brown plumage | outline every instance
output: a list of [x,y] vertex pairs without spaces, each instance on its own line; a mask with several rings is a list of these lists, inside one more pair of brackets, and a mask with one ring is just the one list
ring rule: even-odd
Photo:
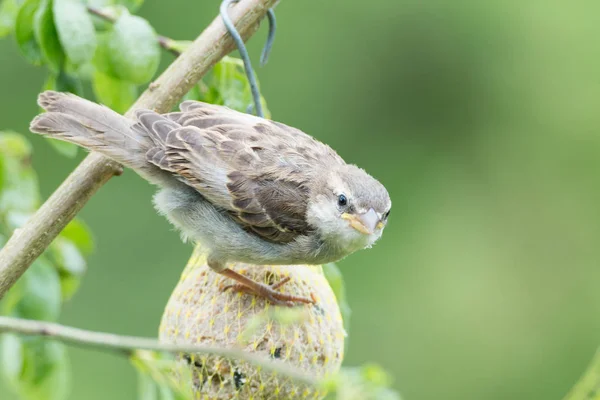
[[391,206],[388,194],[382,185],[359,168],[347,164],[329,147],[299,130],[280,123],[237,112],[224,107],[189,100],[181,104],[181,111],[161,115],[149,110],[141,110],[136,113],[136,121],[131,121],[104,107],[72,95],[54,92],[43,92],[38,103],[49,112],[37,116],[31,123],[31,131],[75,143],[92,150],[98,151],[135,170],[146,179],[162,188],[155,198],[156,207],[188,237],[206,245],[213,268],[241,282],[276,302],[301,301],[251,284],[231,274],[224,264],[229,260],[268,264],[320,263],[334,261],[361,248],[368,247],[380,236]]
[[[324,168],[331,163],[343,164],[343,160],[330,148],[298,130],[282,124],[264,120],[256,122],[255,118],[223,108],[188,100],[181,105],[181,112],[167,114],[163,117],[151,112],[142,111],[138,113],[138,119],[145,130],[153,134],[155,146],[148,151],[147,160],[163,170],[171,172],[183,182],[193,187],[215,205],[228,211],[232,217],[249,231],[273,242],[290,242],[298,235],[305,234],[311,229],[305,218],[309,193],[307,185],[314,176],[305,172],[318,171],[314,168],[317,164]],[[217,168],[224,174],[215,179],[214,174],[205,172]],[[223,175],[227,177],[227,183],[220,179]],[[176,125],[167,123],[163,120],[174,121]]]

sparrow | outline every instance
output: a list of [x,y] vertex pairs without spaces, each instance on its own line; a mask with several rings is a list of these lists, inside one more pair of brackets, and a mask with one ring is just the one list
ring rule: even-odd
[[183,239],[201,243],[206,252],[208,265],[212,270],[236,281],[231,287],[264,297],[276,305],[291,306],[300,303],[313,303],[312,299],[286,294],[276,290],[290,278],[269,285],[254,281],[227,267],[228,263],[239,262],[268,265],[320,264],[337,261],[354,252],[372,246],[381,236],[390,214],[391,202],[388,192],[382,184],[357,166],[348,164],[331,148],[298,129],[273,121],[235,111],[223,106],[185,100],[180,106],[180,111],[160,114],[150,110],[136,110],[135,120],[127,118],[106,107],[67,93],[47,91],[39,94],[38,103],[46,112],[35,117],[29,126],[32,132],[75,144],[90,150],[99,152],[136,172],[159,189],[154,198],[154,205],[181,233]]

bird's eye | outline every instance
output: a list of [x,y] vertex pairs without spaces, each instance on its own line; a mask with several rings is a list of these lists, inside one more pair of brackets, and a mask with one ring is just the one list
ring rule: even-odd
[[347,205],[348,201],[347,197],[343,194],[340,194],[338,197],[338,204],[340,207],[344,207]]
[[382,216],[382,220],[385,221],[387,220],[391,212],[391,209],[389,210]]

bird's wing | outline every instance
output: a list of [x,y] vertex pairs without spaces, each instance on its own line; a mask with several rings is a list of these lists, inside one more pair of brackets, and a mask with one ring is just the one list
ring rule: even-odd
[[227,212],[246,229],[269,241],[280,243],[289,242],[299,235],[307,233],[312,229],[306,220],[306,210],[309,193],[308,183],[324,160],[324,156],[331,157],[338,163],[339,156],[331,149],[298,130],[287,126],[217,106],[196,102],[184,102],[181,107],[182,111],[162,116],[150,111],[138,112],[138,123],[134,129],[144,129],[156,145],[147,154],[147,160],[163,170],[171,172],[177,179],[194,188],[217,207]]

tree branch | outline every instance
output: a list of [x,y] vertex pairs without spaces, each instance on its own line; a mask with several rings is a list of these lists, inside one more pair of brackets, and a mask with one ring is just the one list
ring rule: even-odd
[[[114,175],[120,173],[121,167],[113,161],[97,153],[91,153],[74,171],[27,222],[23,227],[15,231],[0,253],[0,299],[44,250],[101,186]],[[134,116],[134,110],[142,108],[152,109],[162,113],[170,111],[176,104],[202,77],[211,67],[234,48],[234,43],[227,31],[220,17],[217,17],[191,45],[188,49],[177,58],[156,81],[152,82],[147,89],[125,115],[130,118]],[[230,16],[241,35],[246,39],[257,30],[259,21],[266,15],[267,10],[275,4],[277,0],[240,0],[230,11]]]
[[266,357],[240,350],[210,346],[188,345],[180,345],[164,343],[148,338],[127,336],[83,330],[54,323],[0,316],[0,332],[9,332],[26,335],[45,336],[67,343],[81,345],[92,348],[111,351],[128,354],[135,350],[149,350],[161,352],[195,354],[208,354],[244,361],[272,372],[276,372],[293,380],[313,386],[317,386],[323,383],[317,378],[307,374],[282,362],[276,362]]

